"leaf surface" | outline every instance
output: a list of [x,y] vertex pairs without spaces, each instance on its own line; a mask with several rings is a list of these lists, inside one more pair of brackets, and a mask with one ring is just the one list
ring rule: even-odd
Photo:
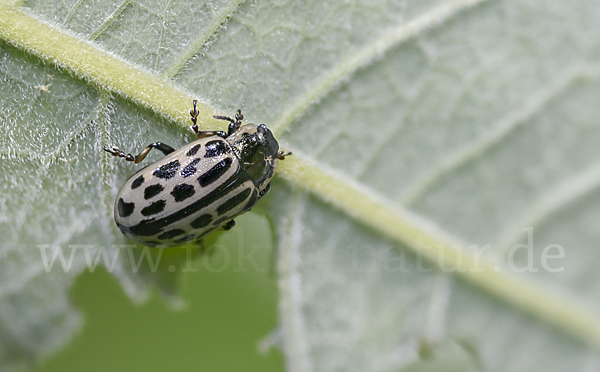
[[[6,2],[0,5],[0,45],[1,103],[0,172],[3,187],[0,199],[0,297],[0,365],[10,367],[64,344],[80,322],[65,293],[74,279],[100,251],[117,258],[113,271],[134,298],[143,298],[149,284],[157,285],[166,295],[173,295],[173,281],[163,274],[178,260],[176,252],[164,266],[132,268],[129,253],[140,256],[141,249],[118,249],[126,243],[111,221],[113,197],[133,168],[119,165],[100,151],[107,142],[133,151],[157,140],[179,147],[190,139],[187,114],[192,98],[202,99],[200,120],[208,129],[224,125],[211,118],[214,113],[227,114],[241,107],[249,122],[265,122],[276,132],[283,148],[295,154],[282,162],[271,194],[261,202],[274,221],[279,247],[277,269],[280,276],[280,338],[290,371],[332,370],[407,371],[426,370],[428,357],[460,370],[507,371],[597,370],[600,335],[595,264],[600,231],[594,226],[599,212],[600,152],[598,57],[597,7],[594,2],[444,1],[331,1],[317,2],[130,2]],[[60,246],[74,252],[71,270],[45,269],[43,253],[50,257]]]

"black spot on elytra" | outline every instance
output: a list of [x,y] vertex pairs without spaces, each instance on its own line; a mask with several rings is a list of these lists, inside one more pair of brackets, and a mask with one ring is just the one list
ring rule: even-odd
[[199,163],[201,159],[197,158],[198,159],[195,159],[185,167],[183,169],[181,172],[181,176],[185,178],[186,178],[193,175],[197,172],[197,170],[195,166]]
[[206,145],[206,149],[205,158],[208,158],[218,156],[228,152],[228,147],[225,141],[219,140],[215,140],[208,142]]
[[163,186],[159,184],[155,184],[145,188],[144,193],[144,198],[147,200],[159,194],[160,192],[164,190]]
[[246,205],[245,204],[244,211],[250,210],[254,205],[255,205],[259,198],[258,197],[258,193],[256,189],[255,189],[252,194],[249,200]]
[[173,177],[179,168],[180,164],[178,160],[173,161],[163,165],[157,169],[153,172],[153,175],[159,178],[165,179],[169,179]]
[[163,211],[166,205],[166,201],[164,200],[159,200],[142,209],[141,214],[145,216],[148,216],[159,213]]
[[197,144],[189,150],[188,151],[186,155],[188,156],[192,156],[196,154],[201,147],[201,145],[199,144]]
[[196,229],[199,229],[205,227],[210,224],[212,220],[212,216],[209,214],[204,214],[198,218],[193,221],[192,220],[191,226]]
[[230,167],[232,163],[232,158],[226,158],[218,163],[198,178],[198,180],[201,186],[204,187],[212,183],[221,177]]
[[142,185],[144,181],[144,179],[143,175],[141,175],[133,181],[131,185],[131,189],[135,189]]
[[117,205],[118,212],[120,217],[127,217],[133,213],[135,205],[134,203],[129,203],[125,202],[121,197],[118,201],[118,207]]
[[174,230],[167,231],[157,236],[157,239],[163,240],[168,239],[170,239],[183,234],[185,233],[185,231],[181,229],[172,229]]
[[217,214],[221,215],[228,211],[232,209],[243,202],[249,196],[251,192],[251,188],[246,188],[245,190],[234,196],[230,198],[224,203],[220,205],[217,209]]
[[[119,226],[122,231],[136,236],[151,236],[162,230],[172,224],[183,219],[212,204],[223,199],[234,189],[246,182],[240,176],[240,168],[230,176],[230,177],[221,183],[213,190],[199,198],[191,203],[180,208],[171,214],[157,219],[153,218],[142,221],[136,225],[128,227]],[[198,240],[201,236],[196,237]]]
[[180,202],[194,195],[195,191],[194,186],[187,184],[179,184],[174,187],[172,192],[171,193],[173,196],[176,202]]

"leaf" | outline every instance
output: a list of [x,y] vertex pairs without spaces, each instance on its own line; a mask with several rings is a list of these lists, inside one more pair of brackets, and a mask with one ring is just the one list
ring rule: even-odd
[[[87,245],[89,254],[125,252],[112,246],[127,243],[112,226],[111,210],[116,188],[132,172],[100,154],[104,142],[118,143],[122,148],[138,149],[157,139],[173,144],[186,142],[187,111],[193,95],[202,98],[201,118],[208,128],[222,125],[209,117],[241,108],[250,121],[268,122],[292,156],[282,162],[271,194],[260,203],[273,217],[279,244],[277,268],[280,278],[280,338],[290,371],[326,370],[415,371],[445,365],[448,370],[532,371],[596,370],[599,364],[600,324],[595,291],[599,169],[598,70],[593,58],[598,54],[597,7],[593,2],[443,1],[390,2],[262,2],[141,4],[132,2],[85,5],[30,1],[21,9],[11,2],[0,5],[1,62],[3,135],[0,140],[2,192],[0,199],[0,271],[2,278],[0,365],[14,365],[60,346],[79,324],[65,294],[71,282],[87,265],[84,247],[75,248],[73,270],[44,270],[39,254],[78,244]],[[131,295],[141,298],[150,282],[172,295],[174,286],[167,275],[139,274],[127,266],[130,259],[119,253],[115,272]]]

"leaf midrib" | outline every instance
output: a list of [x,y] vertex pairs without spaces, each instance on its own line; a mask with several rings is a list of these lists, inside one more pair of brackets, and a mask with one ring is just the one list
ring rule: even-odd
[[[482,289],[595,346],[600,345],[600,317],[571,299],[564,298],[533,284],[494,271],[492,265],[480,263],[477,267],[484,272],[475,272],[475,259],[463,253],[460,258],[453,246],[457,241],[429,225],[407,211],[393,207],[377,194],[361,185],[317,164],[296,150],[293,157],[280,165],[279,175],[289,182],[302,188],[331,203],[351,217],[436,263],[442,261],[447,268],[460,264],[467,271],[457,273]],[[14,4],[4,3],[0,5],[0,37],[9,43],[71,72],[101,89],[113,92],[142,105],[183,126],[188,127],[187,113],[192,96],[170,85],[165,78],[154,75],[113,56],[95,45],[88,43],[49,25],[16,8]],[[483,0],[456,0],[447,3],[416,19],[386,33],[368,47],[336,66],[284,112],[274,126],[276,134],[281,134],[317,100],[325,95],[342,81],[389,49]],[[199,108],[201,122],[212,127],[221,127],[222,123],[212,118],[216,110],[203,103]],[[168,71],[174,70],[194,54],[192,47],[200,48],[207,35],[203,35],[180,56]],[[227,9],[232,12],[240,2],[233,1]],[[220,15],[224,21],[227,17],[227,11]]]

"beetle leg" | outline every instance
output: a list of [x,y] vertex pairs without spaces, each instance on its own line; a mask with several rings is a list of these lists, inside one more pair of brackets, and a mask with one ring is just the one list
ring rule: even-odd
[[196,137],[199,138],[203,138],[215,135],[223,138],[227,138],[228,134],[222,131],[199,131],[197,132],[196,133]]
[[114,156],[125,158],[126,161],[132,161],[137,164],[143,160],[152,148],[155,148],[162,152],[165,156],[171,153],[176,150],[161,142],[156,142],[151,144],[145,148],[135,157],[131,154],[126,154],[118,148],[114,146],[110,148],[104,146],[104,150]]
[[235,222],[236,221],[232,220],[228,222],[221,227],[224,230],[229,230],[233,227],[235,226]]
[[191,122],[192,120],[193,124],[191,127],[192,131],[198,136],[199,132],[199,129],[197,123],[197,117],[199,113],[199,112],[196,107],[197,103],[197,100],[193,100],[193,108],[194,109],[190,110]]
[[292,155],[292,152],[284,153],[284,151],[279,151],[277,157],[280,160],[285,160],[285,157]]
[[[191,127],[192,131],[195,133],[197,138],[203,138],[211,136],[216,135],[223,138],[227,138],[228,134],[222,131],[200,131],[197,122],[197,116],[200,114],[196,107],[197,103],[197,100],[193,100],[193,108],[194,109],[190,110],[191,120],[193,124]],[[228,119],[231,120],[233,119]]]
[[238,130],[241,124],[241,122],[233,122],[229,124],[228,131],[227,135],[229,136],[233,134],[234,132]]
[[229,136],[236,132],[240,127],[242,125],[242,121],[244,117],[240,110],[239,109],[235,115],[235,120],[227,116],[223,116],[217,115],[213,116],[214,118],[222,120],[226,120],[230,122],[228,129],[227,137],[228,136]]
[[270,191],[271,186],[269,182],[264,189],[259,193],[259,199],[261,198]]

